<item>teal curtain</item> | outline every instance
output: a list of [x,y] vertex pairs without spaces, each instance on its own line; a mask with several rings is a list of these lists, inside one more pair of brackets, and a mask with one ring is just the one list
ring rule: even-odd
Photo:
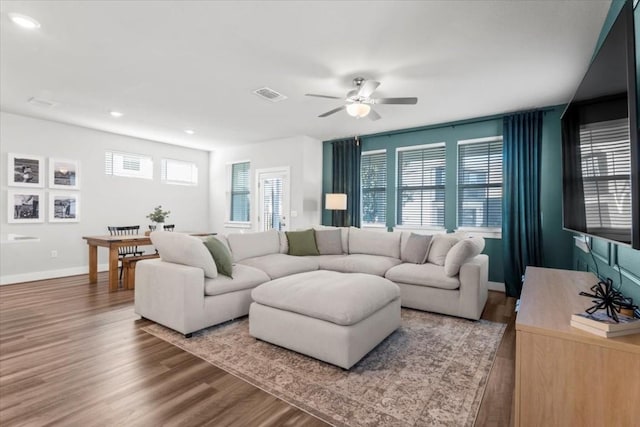
[[333,211],[333,225],[340,226],[349,226],[360,227],[360,177],[361,147],[358,138],[351,138],[332,142],[332,183],[332,192],[347,194],[347,211]]
[[522,287],[522,277],[527,266],[541,266],[543,261],[542,256],[542,243],[540,201],[540,183],[543,111],[532,111],[513,114],[505,117],[503,125],[503,206],[502,237],[504,257],[504,271],[506,291],[509,296],[519,297]]

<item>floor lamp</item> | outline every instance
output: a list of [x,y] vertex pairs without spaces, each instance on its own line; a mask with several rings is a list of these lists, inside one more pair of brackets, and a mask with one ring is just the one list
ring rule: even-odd
[[332,210],[332,225],[337,226],[346,226],[344,219],[344,215],[341,215],[340,221],[338,221],[338,211],[347,211],[347,195],[343,193],[325,193],[325,209]]

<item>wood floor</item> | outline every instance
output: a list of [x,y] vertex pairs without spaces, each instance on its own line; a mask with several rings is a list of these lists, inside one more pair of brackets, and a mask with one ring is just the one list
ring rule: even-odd
[[[186,352],[140,330],[148,322],[135,315],[133,309],[133,291],[109,293],[106,274],[100,274],[98,285],[89,285],[86,275],[0,287],[0,423],[3,427],[51,425],[78,426],[318,426],[326,424]],[[477,420],[476,426],[511,426],[515,359],[514,300],[496,292],[490,292],[489,301],[482,318],[509,324],[499,349]]]

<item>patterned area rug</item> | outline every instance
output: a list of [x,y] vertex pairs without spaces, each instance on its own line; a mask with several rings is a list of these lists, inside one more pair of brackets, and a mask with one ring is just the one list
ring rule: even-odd
[[291,351],[255,339],[248,334],[248,317],[203,330],[186,339],[180,334],[156,324],[143,328],[148,332],[173,344],[258,387],[332,425],[343,426],[472,426],[476,417],[489,373],[506,325],[481,320],[476,322],[407,309],[402,309],[402,326],[348,371]]

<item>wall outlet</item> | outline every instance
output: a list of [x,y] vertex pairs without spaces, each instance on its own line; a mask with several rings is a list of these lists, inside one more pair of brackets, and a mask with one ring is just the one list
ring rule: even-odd
[[58,254],[58,251],[56,250],[52,250],[51,253],[51,258],[57,258]]

